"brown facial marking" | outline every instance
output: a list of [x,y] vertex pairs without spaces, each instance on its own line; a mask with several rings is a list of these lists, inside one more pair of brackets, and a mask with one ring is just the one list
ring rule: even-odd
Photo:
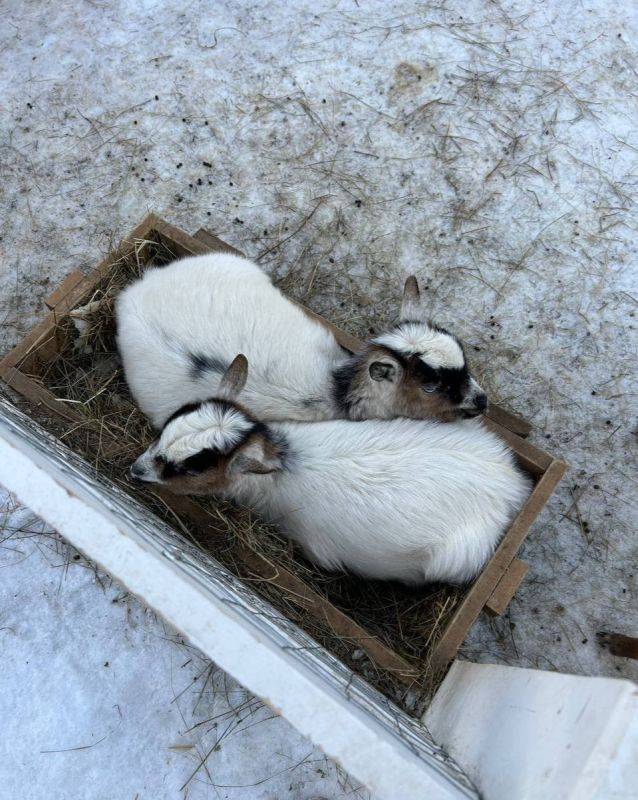
[[266,455],[276,455],[276,447],[260,433],[249,433],[245,439],[241,441],[228,453],[220,456],[215,466],[205,470],[196,475],[177,475],[166,480],[164,486],[174,494],[183,495],[208,495],[221,493],[228,489],[232,482],[232,476],[228,471],[231,461],[244,449],[255,443],[260,443]]
[[175,476],[165,481],[164,485],[171,493],[179,495],[208,495],[221,492],[226,488],[229,482],[221,463],[216,468],[206,470],[198,475],[183,475]]
[[255,434],[251,441],[256,441],[261,440],[265,459],[268,461],[276,459],[280,454],[280,450],[278,446],[262,435]]
[[425,393],[420,382],[413,371],[408,368],[404,373],[403,380],[397,392],[397,408],[401,408],[400,415],[413,418],[435,418],[445,422],[451,421],[458,418],[457,407],[443,394],[439,392]]
[[[419,356],[413,355],[403,360],[402,374],[394,384],[395,390],[393,409],[396,415],[415,419],[432,418],[445,422],[449,422],[459,418],[458,406],[451,401],[444,393],[436,391],[429,393],[423,391],[421,379],[416,368],[416,361]],[[373,345],[368,352],[368,364],[378,360],[389,360],[396,361],[397,357],[392,350],[381,345]]]

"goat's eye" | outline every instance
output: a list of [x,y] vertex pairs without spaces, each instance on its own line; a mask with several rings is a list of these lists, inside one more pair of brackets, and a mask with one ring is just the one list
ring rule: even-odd
[[428,393],[433,393],[438,390],[439,386],[439,384],[426,384],[421,387],[423,392]]

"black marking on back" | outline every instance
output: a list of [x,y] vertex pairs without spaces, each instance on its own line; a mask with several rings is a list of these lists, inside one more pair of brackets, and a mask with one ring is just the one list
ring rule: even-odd
[[308,409],[320,407],[324,401],[323,397],[319,396],[312,396],[301,399],[301,404],[304,408],[308,408]]
[[200,379],[205,373],[209,372],[221,374],[225,373],[229,365],[219,358],[215,356],[211,356],[200,353],[192,353],[188,352],[188,358],[190,365],[190,377],[193,379]]
[[278,450],[281,461],[282,470],[289,470],[292,464],[295,460],[295,456],[290,447],[290,444],[287,438],[283,432],[267,429],[266,437],[270,443],[274,445]]

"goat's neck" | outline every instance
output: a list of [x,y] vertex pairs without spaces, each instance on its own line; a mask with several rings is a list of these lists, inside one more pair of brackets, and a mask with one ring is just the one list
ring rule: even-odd
[[362,358],[360,354],[350,354],[332,370],[330,392],[330,398],[332,406],[332,413],[334,418],[359,419],[357,408],[359,404],[359,395],[360,375],[362,367]]
[[269,427],[273,436],[271,443],[281,463],[281,469],[271,473],[262,474],[252,473],[245,473],[233,480],[232,485],[226,496],[241,505],[262,510],[270,504],[277,485],[290,471],[296,457],[296,452],[292,452],[288,437],[278,429],[277,423],[272,423]]
[[360,420],[372,418],[384,419],[393,417],[392,408],[388,406],[388,400],[379,392],[378,385],[369,379],[367,354],[364,352],[351,355],[333,370],[332,375],[331,397],[333,406],[333,414],[335,418],[344,418],[352,420]]

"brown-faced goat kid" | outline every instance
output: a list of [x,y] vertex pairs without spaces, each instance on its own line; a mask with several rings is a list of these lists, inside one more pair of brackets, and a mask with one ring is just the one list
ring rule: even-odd
[[143,277],[122,292],[116,306],[117,340],[128,384],[135,401],[157,429],[182,405],[202,400],[214,393],[221,375],[239,351],[246,354],[251,364],[251,373],[243,397],[245,405],[262,420],[303,420],[389,418],[399,417],[448,419],[478,415],[487,407],[486,395],[470,374],[462,345],[452,334],[428,322],[414,276],[406,282],[399,323],[392,330],[367,342],[360,353],[350,354],[341,347],[330,330],[306,314],[275,287],[265,273],[248,259],[228,254],[213,254],[188,258],[145,273]]

